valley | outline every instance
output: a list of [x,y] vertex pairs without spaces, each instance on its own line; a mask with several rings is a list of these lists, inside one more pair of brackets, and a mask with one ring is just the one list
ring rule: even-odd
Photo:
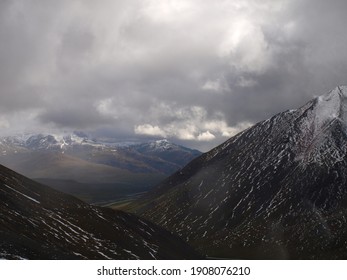
[[28,177],[57,189],[73,195],[89,203],[101,204],[147,191],[150,187],[158,183],[167,176],[179,169],[195,157],[202,154],[198,151],[176,145],[165,140],[157,140],[144,143],[106,142],[88,138],[84,133],[58,135],[44,134],[32,134],[17,136],[11,136],[0,139],[0,163]]

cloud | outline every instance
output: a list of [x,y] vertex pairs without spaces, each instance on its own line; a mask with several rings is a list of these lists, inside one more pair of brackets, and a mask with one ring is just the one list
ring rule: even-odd
[[197,136],[197,140],[200,141],[209,141],[215,139],[215,135],[214,135],[208,131],[201,133]]
[[52,129],[90,130],[101,136],[105,134],[120,138],[149,137],[168,137],[191,146],[209,149],[250,125],[286,109],[298,107],[316,95],[322,94],[339,84],[346,84],[347,60],[345,28],[347,21],[344,13],[347,3],[341,0],[286,0],[272,1],[240,0],[230,1],[166,0],[160,1],[148,0],[60,1],[15,0],[0,2],[0,110],[9,125],[0,131],[6,133],[26,127],[33,130]]
[[145,124],[143,125],[139,125],[135,127],[135,133],[137,134],[141,134],[153,136],[167,137],[167,135],[162,129],[157,126],[153,126],[149,124]]
[[222,93],[226,91],[228,91],[228,87],[226,83],[223,79],[219,78],[214,79],[216,80],[207,80],[203,85],[201,88],[206,91],[211,91],[215,93]]
[[162,124],[141,124],[135,126],[134,131],[137,134],[165,137],[176,138],[180,140],[195,141],[211,141],[219,137],[230,137],[251,125],[251,123],[240,123],[233,127],[229,127],[225,119],[224,115],[220,112],[210,116],[205,108],[197,106],[186,107],[180,108],[172,104],[171,105],[160,103],[151,107],[148,113],[147,119],[155,123],[160,120]]

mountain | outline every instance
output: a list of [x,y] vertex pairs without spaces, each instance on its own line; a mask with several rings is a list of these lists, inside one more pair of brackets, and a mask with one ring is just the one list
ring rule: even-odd
[[185,147],[174,144],[165,139],[161,139],[163,140],[158,140],[145,143],[136,144],[131,147],[138,152],[150,156],[157,157],[163,160],[175,163],[179,168],[183,167],[185,165],[193,159],[201,154],[201,152],[197,150],[193,150]]
[[195,157],[200,155],[202,152],[174,144],[165,139],[146,142],[142,143],[132,142],[99,141],[96,139],[89,138],[86,134],[79,132],[75,132],[71,134],[56,135],[52,134],[29,134],[25,135],[4,137],[0,139],[0,150],[3,155],[9,155],[30,152],[57,152],[98,164],[102,164],[120,168],[135,172],[152,173],[157,173],[169,175],[182,167]]
[[178,234],[201,252],[213,257],[247,259],[347,259],[347,87],[338,87],[327,94],[313,99],[299,109],[285,111],[255,125],[231,138],[221,145],[195,159],[182,169],[159,184],[152,192],[132,206],[134,211],[144,217]]
[[105,208],[91,206],[73,197],[59,192],[39,184],[0,165],[0,259],[7,259],[174,259],[201,258],[192,249],[177,237],[147,221],[130,214]]
[[4,137],[0,139],[0,163],[26,176],[65,192],[72,194],[90,203],[100,203],[116,200],[145,191],[182,167],[192,159],[201,154],[200,152],[176,145],[166,140],[151,141],[146,143],[130,143],[94,140],[81,132],[63,135],[45,134],[31,134],[16,136]]

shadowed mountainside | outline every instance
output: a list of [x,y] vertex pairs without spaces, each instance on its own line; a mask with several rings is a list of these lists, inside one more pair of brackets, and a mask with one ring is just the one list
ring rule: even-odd
[[299,109],[286,111],[259,123],[233,137],[224,143],[194,160],[185,167],[159,184],[151,193],[141,200],[131,204],[127,208],[179,235],[196,248],[209,256],[233,258],[288,259],[347,259],[347,253],[347,96],[347,87],[338,87],[326,95],[315,98]]
[[37,183],[0,165],[0,258],[11,259],[172,259],[201,258],[190,247],[177,237],[152,223],[139,218],[131,214],[100,207],[91,206],[69,195],[64,194]]

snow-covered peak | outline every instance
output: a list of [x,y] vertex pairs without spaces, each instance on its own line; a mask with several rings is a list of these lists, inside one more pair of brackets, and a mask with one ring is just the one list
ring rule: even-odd
[[341,86],[337,87],[328,93],[317,98],[317,102],[315,108],[315,130],[318,130],[322,128],[326,125],[332,120],[337,118],[341,120],[347,124],[347,86]]
[[149,143],[149,147],[154,150],[167,150],[173,147],[173,144],[166,139],[162,139],[160,140],[156,140]]
[[2,139],[4,143],[10,144],[18,146],[24,147],[35,150],[50,149],[59,150],[63,150],[70,146],[77,145],[85,145],[98,146],[103,145],[95,141],[81,135],[74,133],[67,134],[69,133],[62,134],[52,133],[53,134],[45,133],[41,133],[37,134],[25,134],[13,136],[9,136]]
[[79,146],[88,146],[98,148],[130,148],[139,147],[147,151],[154,151],[158,152],[181,149],[182,148],[166,139],[155,140],[146,142],[132,141],[124,141],[120,142],[114,139],[94,139],[82,133],[50,133],[28,134],[17,135],[0,138],[0,141],[8,145],[18,146],[32,150],[52,150],[56,151],[58,150],[65,151],[68,149]]

